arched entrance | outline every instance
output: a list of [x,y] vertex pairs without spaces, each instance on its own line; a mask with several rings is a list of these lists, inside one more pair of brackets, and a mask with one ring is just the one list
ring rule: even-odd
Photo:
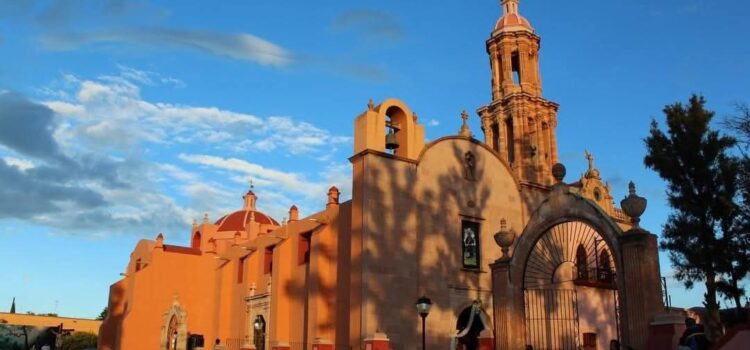
[[480,334],[485,330],[491,330],[489,323],[479,301],[474,301],[471,306],[464,308],[459,314],[456,323],[456,334],[452,339],[451,349],[458,350],[478,350],[480,343]]
[[588,224],[580,221],[569,221],[554,226],[542,234],[535,243],[526,261],[523,279],[523,289],[526,336],[525,343],[537,349],[601,349],[606,347],[610,340],[619,339],[618,322],[618,301],[614,270],[609,257],[609,249],[600,234]]
[[160,350],[187,350],[187,313],[180,304],[176,295],[168,311],[163,314],[163,322],[160,345]]

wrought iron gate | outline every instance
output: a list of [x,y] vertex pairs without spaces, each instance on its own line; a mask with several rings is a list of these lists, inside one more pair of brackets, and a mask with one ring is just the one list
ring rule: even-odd
[[526,344],[533,346],[533,350],[578,350],[579,342],[578,305],[576,289],[528,289],[524,291],[525,307]]

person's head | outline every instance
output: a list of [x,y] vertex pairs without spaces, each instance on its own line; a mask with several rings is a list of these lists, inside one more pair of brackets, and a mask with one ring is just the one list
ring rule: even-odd
[[691,327],[696,325],[696,320],[694,318],[688,317],[685,320],[685,324],[687,327]]
[[218,345],[220,344],[220,339],[216,338],[218,339],[215,339],[215,344]]
[[610,342],[610,350],[619,350],[620,348],[620,344],[618,340],[614,339],[613,338]]

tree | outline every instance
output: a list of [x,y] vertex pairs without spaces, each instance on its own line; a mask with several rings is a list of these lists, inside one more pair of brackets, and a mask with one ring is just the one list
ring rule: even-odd
[[61,350],[74,350],[95,349],[97,346],[97,337],[95,334],[88,332],[76,332],[71,335],[64,338],[62,343]]
[[96,320],[103,320],[107,317],[108,311],[108,307],[104,307],[104,308],[101,312],[96,318]]
[[728,249],[732,252],[724,263],[728,264],[729,270],[725,279],[721,280],[719,284],[719,291],[725,298],[734,300],[738,314],[742,312],[741,298],[746,294],[744,288],[740,283],[750,272],[750,156],[748,156],[750,149],[750,107],[744,104],[736,104],[736,114],[725,120],[724,125],[738,138],[739,160],[738,186],[740,206],[738,222],[736,227],[737,231],[732,241],[728,242]]
[[655,171],[667,182],[667,196],[669,204],[673,209],[663,229],[660,247],[669,252],[669,257],[676,272],[675,277],[690,289],[697,282],[704,281],[706,289],[705,297],[707,333],[711,340],[717,339],[722,333],[717,300],[717,280],[728,269],[720,257],[727,253],[728,243],[736,232],[738,210],[735,200],[737,193],[736,181],[739,167],[737,160],[729,155],[729,151],[736,143],[735,139],[710,128],[714,113],[705,109],[705,99],[701,96],[692,95],[687,106],[679,102],[665,107],[663,111],[666,117],[667,133],[663,132],[656,121],[652,121],[649,136],[644,140],[648,151],[643,163]]

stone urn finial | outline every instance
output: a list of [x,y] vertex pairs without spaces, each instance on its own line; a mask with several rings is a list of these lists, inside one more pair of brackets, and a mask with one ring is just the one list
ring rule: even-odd
[[552,174],[555,179],[558,183],[562,183],[563,180],[567,172],[565,166],[561,163],[557,163],[553,165],[552,170]]
[[640,217],[645,211],[647,204],[646,198],[641,197],[636,194],[635,184],[631,181],[629,184],[629,195],[623,199],[620,203],[622,208],[626,215],[631,216],[631,221],[635,229],[639,227]]
[[515,239],[515,235],[512,231],[507,228],[507,222],[505,219],[501,219],[500,224],[501,225],[500,230],[494,236],[495,241],[497,245],[501,247],[503,254],[503,258],[509,258],[509,248],[513,243]]

